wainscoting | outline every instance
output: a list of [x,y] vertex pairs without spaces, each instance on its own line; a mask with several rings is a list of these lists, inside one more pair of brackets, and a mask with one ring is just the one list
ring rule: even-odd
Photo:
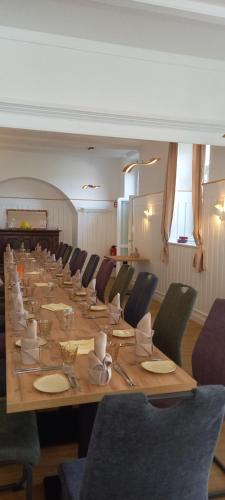
[[[133,230],[134,245],[144,257],[149,257],[150,261],[149,265],[144,268],[153,271],[159,278],[159,282],[156,297],[161,300],[171,282],[182,282],[191,285],[198,291],[198,295],[193,316],[196,320],[201,322],[205,319],[214,300],[218,297],[225,297],[225,222],[221,222],[215,213],[214,208],[216,201],[225,195],[225,181],[218,183],[210,183],[204,185],[204,206],[203,213],[204,223],[203,232],[205,255],[206,271],[202,273],[196,273],[192,266],[193,259],[195,248],[190,246],[184,245],[170,244],[169,248],[170,256],[169,265],[164,264],[160,261],[161,239],[162,193],[152,194],[145,196],[137,197],[133,199],[133,215],[134,219]],[[144,210],[151,206],[153,214],[149,219],[144,214]],[[137,271],[143,270],[143,267],[136,266]]]
[[78,246],[85,249],[90,253],[96,253],[102,257],[109,254],[109,250],[112,244],[116,244],[116,211],[113,207],[112,210],[87,210],[83,209],[78,211]]

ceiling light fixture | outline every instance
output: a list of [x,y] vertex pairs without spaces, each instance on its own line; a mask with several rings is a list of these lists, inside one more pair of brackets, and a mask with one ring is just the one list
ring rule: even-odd
[[149,166],[154,164],[158,162],[161,158],[159,157],[154,157],[147,161],[135,162],[128,164],[124,166],[123,171],[125,173],[129,173],[136,167]]
[[82,186],[82,189],[86,190],[89,189],[96,189],[102,187],[99,185],[86,184]]

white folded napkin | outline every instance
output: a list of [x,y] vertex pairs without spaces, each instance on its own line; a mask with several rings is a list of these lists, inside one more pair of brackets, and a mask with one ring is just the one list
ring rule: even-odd
[[71,281],[71,272],[70,270],[69,263],[67,263],[63,270],[63,280],[66,281]]
[[111,371],[112,358],[111,358],[110,354],[106,353],[107,336],[104,332],[100,331],[98,335],[95,338],[94,346],[94,351],[90,351],[88,355],[88,365],[89,363],[88,373],[90,382],[97,385],[107,385],[110,381],[112,372]]
[[146,314],[145,314],[139,322],[135,331],[136,345],[135,349],[136,355],[141,356],[148,356],[152,354],[152,337],[151,320],[151,316],[150,312]]
[[8,262],[9,264],[13,264],[14,262],[14,255],[13,250],[10,250],[8,256]]
[[12,295],[17,295],[21,292],[21,288],[20,283],[18,280],[17,282],[13,282],[12,285]]
[[86,289],[87,295],[87,303],[90,305],[95,305],[97,301],[96,288],[96,280],[97,279],[93,278]]
[[117,293],[112,302],[108,304],[109,316],[109,323],[112,324],[118,324],[119,321],[121,316],[121,312],[122,310],[120,306],[120,293]]
[[8,255],[11,250],[11,247],[9,243],[6,245],[6,252]]
[[22,362],[25,364],[32,364],[39,361],[39,349],[37,335],[37,321],[35,320],[30,320],[28,323],[27,327],[21,340],[21,350]]
[[10,280],[12,286],[14,283],[18,283],[20,281],[18,272],[15,270],[17,269],[13,270],[10,273]]
[[62,263],[62,259],[61,257],[57,260],[56,265],[56,273],[61,273],[62,271],[63,266]]
[[52,262],[56,262],[55,253],[53,253],[51,257]]
[[28,312],[24,309],[23,302],[23,300],[21,292],[16,295],[12,297],[13,304],[12,311],[12,326],[14,330],[21,330],[26,327],[26,320],[28,316]]
[[81,273],[79,269],[78,269],[75,274],[72,278],[73,290],[76,291],[80,289],[82,285],[81,282]]

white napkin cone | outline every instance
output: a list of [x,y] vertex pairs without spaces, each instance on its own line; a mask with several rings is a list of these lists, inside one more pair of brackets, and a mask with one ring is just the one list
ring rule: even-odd
[[118,324],[119,321],[121,316],[121,312],[122,310],[120,306],[120,293],[117,293],[112,302],[108,304],[109,316],[109,323],[113,325],[114,324]]
[[66,281],[71,281],[71,273],[69,265],[69,264],[68,262],[64,268],[63,273],[63,280]]
[[57,260],[56,265],[56,273],[61,273],[62,271],[63,266],[62,265],[62,259],[61,257]]
[[82,285],[81,282],[81,273],[79,269],[78,269],[75,274],[75,275],[72,276],[72,279],[73,289],[75,292],[80,289]]
[[151,318],[151,314],[150,312],[146,314],[145,314],[139,322],[135,331],[136,345],[135,349],[136,355],[141,356],[148,356],[152,354],[152,339]]
[[112,371],[111,370],[112,359],[110,354],[106,353],[107,336],[104,332],[100,331],[98,335],[95,338],[94,346],[95,346],[94,351],[90,351],[88,355],[88,360],[89,366],[88,371],[89,379],[93,384],[100,385],[105,385],[109,383],[111,378]]
[[97,301],[96,290],[96,280],[97,279],[93,278],[86,289],[87,295],[87,303],[90,305],[95,305]]
[[26,320],[28,316],[28,312],[24,309],[23,302],[23,300],[21,292],[16,295],[12,297],[13,302],[12,317],[12,326],[14,330],[21,330],[26,327]]

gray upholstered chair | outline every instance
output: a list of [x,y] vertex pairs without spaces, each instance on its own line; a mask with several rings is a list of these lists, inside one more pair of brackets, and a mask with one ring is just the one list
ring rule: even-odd
[[32,500],[32,467],[36,465],[39,461],[40,455],[40,448],[35,414],[31,412],[10,414],[6,414],[5,402],[0,401],[0,464],[21,464],[23,468],[23,474],[21,480],[15,483],[0,486],[0,491],[21,489],[24,483],[26,484],[26,500]]
[[130,296],[125,306],[124,311],[124,318],[129,324],[135,328],[143,316],[148,312],[150,303],[157,285],[158,280],[157,276],[151,273],[145,272],[140,272],[138,275]]
[[68,245],[63,255],[62,260],[62,261],[63,266],[64,268],[67,263],[70,257],[72,250],[72,246],[70,245]]
[[[212,306],[207,318],[203,326],[197,341],[194,347],[192,355],[192,369],[194,377],[200,385],[217,384],[221,384],[225,386],[225,299],[216,299]],[[225,489],[210,493],[209,498],[219,498],[225,496]],[[225,465],[216,455],[213,460],[225,474]]]
[[105,397],[99,406],[86,459],[80,459],[62,464],[59,469],[59,473],[62,486],[62,500],[69,500],[172,500],[206,500],[208,477],[212,461],[214,449],[224,414],[225,396],[225,390],[223,386],[207,386],[194,390],[192,396],[167,409],[160,409],[152,405],[144,394],[125,394]]
[[109,302],[112,302],[113,298],[115,297],[117,293],[120,293],[120,303],[122,307],[122,305],[124,301],[127,290],[134,273],[134,268],[131,266],[127,264],[123,264],[120,269],[109,293]]
[[93,276],[99,262],[100,258],[97,254],[92,254],[89,259],[87,264],[84,270],[82,278],[82,286],[85,288],[87,288]]
[[167,292],[161,305],[153,326],[154,331],[153,344],[157,347],[176,363],[181,366],[181,355],[180,351],[181,347],[181,343],[186,326],[192,311],[197,294],[196,290],[189,286],[181,283],[172,283],[169,287]]

